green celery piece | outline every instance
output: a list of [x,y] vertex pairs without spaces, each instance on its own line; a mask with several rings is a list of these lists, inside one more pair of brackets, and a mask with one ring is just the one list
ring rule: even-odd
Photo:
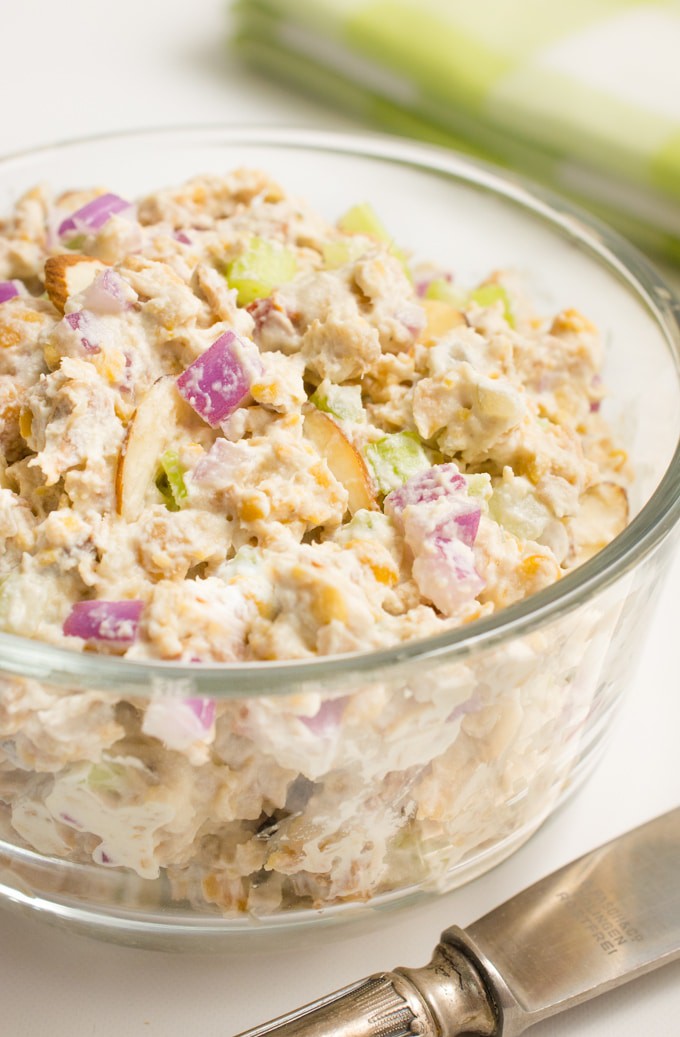
[[179,510],[181,502],[187,497],[187,490],[183,475],[186,470],[182,464],[176,451],[172,450],[166,450],[159,460],[161,470],[156,480],[156,485],[163,498],[168,510],[175,511]]
[[370,203],[366,202],[352,206],[337,222],[338,228],[349,234],[362,234],[387,243],[392,241],[391,237]]
[[113,763],[99,763],[92,766],[88,772],[86,782],[89,787],[96,791],[115,792],[119,790],[122,782],[127,776],[127,770],[125,766]]
[[244,253],[227,265],[226,274],[227,284],[238,291],[238,304],[243,307],[258,299],[268,297],[275,288],[291,280],[295,275],[297,267],[295,257],[289,249],[258,237],[252,237]]
[[380,492],[386,494],[399,487],[413,475],[432,466],[425,452],[418,437],[414,432],[401,432],[388,435],[374,443],[367,445],[364,451],[366,458],[370,465]]
[[541,535],[550,516],[548,509],[530,491],[522,496],[516,495],[502,484],[495,487],[488,503],[490,517],[506,530],[520,539],[537,540]]
[[468,496],[477,498],[485,504],[489,501],[493,491],[490,474],[486,473],[474,473],[465,476]]
[[364,419],[365,413],[361,399],[361,390],[359,386],[340,386],[327,382],[321,384],[309,399],[318,409],[330,414],[342,421],[360,422]]
[[82,249],[87,239],[87,235],[83,233],[74,236],[65,243],[65,247],[70,250],[76,251]]
[[337,269],[360,258],[366,250],[365,244],[360,239],[350,239],[346,240],[332,240],[322,244],[322,254],[325,268],[330,270]]
[[506,289],[503,285],[496,283],[488,283],[479,286],[469,294],[469,301],[473,301],[482,307],[488,307],[499,301],[503,303],[504,316],[509,326],[515,328],[515,322],[509,295]]
[[425,292],[425,298],[448,303],[454,306],[459,307],[464,303],[464,296],[459,292],[455,290],[449,281],[444,278],[435,278],[429,283]]
[[389,245],[389,250],[401,263],[407,276],[412,279],[407,257],[403,251],[395,245],[394,240],[387,230],[369,202],[358,204],[350,208],[337,222],[338,228],[348,234],[362,234]]
[[352,517],[350,521],[339,528],[334,537],[337,542],[346,543],[352,540],[365,540],[374,541],[384,535],[387,530],[392,530],[392,523],[390,518],[381,512],[364,509],[359,509]]

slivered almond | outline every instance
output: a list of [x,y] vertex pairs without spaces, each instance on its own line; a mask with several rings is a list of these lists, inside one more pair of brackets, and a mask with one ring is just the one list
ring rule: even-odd
[[67,299],[79,293],[89,286],[97,275],[106,268],[105,264],[92,257],[75,254],[62,254],[48,258],[45,263],[45,289],[50,300],[59,313],[63,314]]
[[129,424],[126,437],[119,457],[115,482],[117,511],[130,523],[140,518],[149,491],[154,482],[162,453],[176,440],[178,429],[182,423],[180,413],[187,406],[177,392],[175,377],[168,375],[160,378],[154,383],[139,404]]
[[629,508],[626,490],[618,484],[611,482],[602,482],[589,488],[580,498],[578,513],[566,522],[570,541],[568,560],[569,567],[582,564],[614,539],[627,526],[629,519]]
[[372,509],[377,506],[369,475],[364,460],[334,420],[311,404],[304,412],[304,433],[325,460],[333,476],[344,486],[348,493],[348,507],[351,515],[360,509]]

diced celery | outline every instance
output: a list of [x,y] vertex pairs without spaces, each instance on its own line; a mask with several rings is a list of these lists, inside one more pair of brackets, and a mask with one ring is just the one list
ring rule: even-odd
[[366,243],[359,238],[341,240],[334,240],[326,242],[322,245],[322,252],[325,268],[330,270],[337,269],[360,258],[366,250]]
[[128,770],[125,766],[110,762],[104,762],[102,763],[94,764],[90,769],[87,775],[87,785],[95,791],[115,792],[120,790],[121,786],[126,782]]
[[424,297],[428,299],[450,303],[454,306],[459,307],[464,303],[464,296],[461,292],[456,290],[449,281],[444,278],[434,278],[427,286]]
[[78,780],[79,785],[95,796],[131,801],[137,800],[146,795],[149,783],[150,773],[142,761],[135,757],[125,757],[116,759],[106,758],[82,770]]
[[245,306],[257,299],[268,297],[275,288],[291,280],[296,274],[296,258],[289,249],[258,237],[253,237],[244,253],[227,265],[226,280],[230,287],[237,289],[239,305]]
[[473,301],[482,307],[488,307],[499,301],[503,304],[504,316],[509,326],[514,328],[515,324],[510,297],[505,287],[498,283],[489,282],[478,287],[469,294],[469,301]]
[[393,534],[393,527],[390,518],[378,510],[359,509],[349,522],[339,527],[333,538],[336,542],[346,543],[352,540],[360,540],[381,541]]
[[362,234],[380,241],[389,243],[392,239],[370,203],[361,203],[352,207],[338,220],[337,224],[339,229],[349,234]]
[[536,497],[528,481],[523,477],[516,477],[510,483],[502,482],[495,486],[489,501],[489,513],[492,519],[509,532],[520,539],[538,541],[551,517],[550,512]]
[[361,203],[350,208],[337,222],[338,228],[348,234],[359,234],[364,235],[389,245],[389,250],[402,265],[407,276],[412,279],[407,256],[399,247],[395,245],[394,240],[387,230],[370,203]]
[[318,386],[310,398],[310,402],[314,404],[319,410],[329,413],[341,421],[359,422],[364,420],[365,414],[362,402],[360,385],[336,385],[326,380]]
[[64,242],[66,248],[75,251],[82,249],[87,239],[87,235],[83,233],[75,235]]
[[381,493],[386,494],[399,487],[416,473],[431,467],[431,463],[427,456],[417,435],[412,432],[402,432],[388,435],[377,441],[367,445],[364,451],[366,458],[370,465],[378,487]]
[[172,450],[166,450],[159,460],[161,470],[156,480],[156,485],[163,498],[168,510],[175,511],[179,510],[181,502],[187,497],[187,490],[183,475],[186,470],[182,464],[176,451]]
[[474,497],[484,502],[488,502],[493,492],[490,475],[487,473],[465,475],[468,496]]

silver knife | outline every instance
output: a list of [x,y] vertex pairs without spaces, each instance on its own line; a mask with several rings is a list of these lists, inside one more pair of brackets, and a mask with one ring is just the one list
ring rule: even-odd
[[461,1037],[514,1037],[530,1026],[680,957],[680,811],[679,807],[585,855],[521,892],[463,930],[455,926],[445,930],[429,964],[420,969],[398,968],[391,972],[377,973],[237,1037]]

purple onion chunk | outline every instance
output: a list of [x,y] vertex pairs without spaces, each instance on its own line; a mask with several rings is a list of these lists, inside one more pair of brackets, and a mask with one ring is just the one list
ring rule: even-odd
[[257,367],[244,342],[232,332],[225,332],[177,378],[177,387],[180,394],[208,425],[214,428],[218,426],[232,414],[248,396]]
[[478,532],[481,516],[481,508],[478,503],[472,500],[461,500],[458,510],[436,525],[432,531],[432,535],[437,536],[442,539],[458,540],[469,547],[473,547]]
[[340,726],[345,709],[349,701],[349,696],[342,696],[325,700],[321,703],[317,713],[312,716],[299,716],[302,723],[314,734],[321,737],[334,733]]
[[12,281],[2,281],[0,284],[0,304],[6,302],[12,298],[16,297],[20,294],[16,282]]
[[74,212],[59,225],[58,233],[61,238],[75,233],[96,231],[102,227],[113,215],[131,208],[131,203],[110,192],[98,196],[90,202]]
[[484,588],[485,582],[475,568],[472,553],[469,547],[459,541],[435,536],[425,542],[422,549],[415,558],[413,566],[413,575],[421,593],[433,603],[439,611],[446,615],[452,615],[457,609],[473,600]]
[[215,700],[208,698],[191,698],[184,700],[185,705],[190,709],[203,731],[207,731],[214,725],[216,714],[216,709]]
[[466,492],[467,484],[454,462],[434,466],[415,474],[400,487],[390,493],[385,499],[384,512],[394,519],[399,517],[407,506],[432,503],[441,499]]
[[404,538],[414,554],[418,554],[432,542],[458,542],[467,549],[473,548],[478,531],[481,518],[481,508],[476,501],[462,496],[459,500],[422,506],[409,506],[402,515],[402,526]]
[[84,305],[89,310],[100,315],[117,315],[129,309],[137,299],[137,295],[131,287],[114,269],[107,268],[95,277],[91,284],[85,290],[83,296]]
[[96,323],[87,311],[81,310],[64,315],[64,322],[78,335],[80,342],[85,352],[91,354],[101,353],[101,349],[95,340],[96,334]]
[[472,600],[483,590],[485,583],[476,568],[473,547],[478,533],[481,517],[481,507],[478,500],[468,495],[466,480],[454,463],[445,463],[417,473],[385,498],[385,511],[402,533],[413,555],[413,576],[422,595],[433,603],[438,610],[448,616]]
[[168,748],[179,751],[187,750],[197,742],[209,742],[213,736],[216,713],[215,701],[208,698],[198,698],[178,699],[168,696],[162,696],[152,700],[147,707],[142,724],[142,729],[145,734],[158,739]]
[[63,633],[68,636],[120,645],[129,645],[135,641],[139,623],[145,603],[139,600],[110,601],[96,600],[75,603],[63,624]]

